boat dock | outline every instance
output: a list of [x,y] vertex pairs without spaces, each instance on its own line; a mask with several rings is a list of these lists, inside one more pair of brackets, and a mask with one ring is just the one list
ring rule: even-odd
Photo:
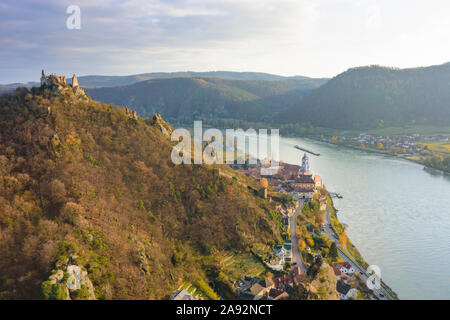
[[336,198],[341,199],[344,197],[340,194],[335,192],[329,192],[329,194],[331,198]]

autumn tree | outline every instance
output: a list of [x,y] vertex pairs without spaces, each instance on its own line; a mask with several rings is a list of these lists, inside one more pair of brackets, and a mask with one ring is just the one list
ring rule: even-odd
[[317,225],[320,225],[324,223],[325,222],[324,215],[322,214],[317,214],[315,218],[315,221]]
[[339,237],[339,241],[342,247],[345,247],[348,241],[348,239],[345,233],[342,233]]
[[299,241],[298,247],[299,245],[299,249],[303,251],[306,247],[306,244],[304,240],[299,240],[298,243]]
[[264,188],[268,188],[268,180],[265,178],[261,178],[260,183],[261,187]]

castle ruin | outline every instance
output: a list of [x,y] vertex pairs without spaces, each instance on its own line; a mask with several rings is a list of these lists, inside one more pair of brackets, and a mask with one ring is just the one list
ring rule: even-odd
[[40,81],[41,87],[47,87],[53,90],[64,91],[64,89],[71,88],[73,93],[78,97],[82,96],[87,97],[84,91],[79,85],[78,80],[76,75],[74,74],[72,78],[72,83],[70,87],[66,82],[66,76],[60,76],[53,74],[46,76],[43,69],[42,71]]

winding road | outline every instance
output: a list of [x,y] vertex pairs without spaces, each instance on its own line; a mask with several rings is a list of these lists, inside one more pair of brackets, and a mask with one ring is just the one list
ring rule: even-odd
[[302,257],[298,247],[298,241],[296,232],[296,228],[297,218],[302,209],[304,205],[304,201],[299,201],[299,206],[295,212],[290,218],[290,233],[292,245],[292,268],[296,267],[294,266],[299,266],[303,274],[306,274],[307,271],[302,259]]

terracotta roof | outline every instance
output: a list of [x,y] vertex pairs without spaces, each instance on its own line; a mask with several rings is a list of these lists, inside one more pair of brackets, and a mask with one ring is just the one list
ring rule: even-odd
[[340,276],[341,275],[340,266],[338,266],[335,264],[334,263],[332,267],[334,272],[336,276]]
[[315,182],[311,175],[298,175],[295,180],[296,183],[308,183],[315,184]]
[[336,266],[340,269],[343,265],[346,269],[350,269],[351,268],[351,264],[349,262],[345,261],[346,262],[338,262],[333,264],[333,267]]
[[298,192],[302,192],[306,193],[315,192],[315,187],[313,186],[309,187],[295,187],[294,189]]
[[289,297],[289,294],[286,292],[282,290],[275,289],[271,289],[269,293],[269,296],[273,298],[273,300],[278,300],[280,299]]
[[258,283],[254,284],[250,289],[250,291],[253,295],[257,296],[255,295],[261,295],[264,290],[266,290],[259,284]]
[[265,287],[267,288],[269,287],[274,286],[274,283],[272,279],[268,277],[265,279]]

